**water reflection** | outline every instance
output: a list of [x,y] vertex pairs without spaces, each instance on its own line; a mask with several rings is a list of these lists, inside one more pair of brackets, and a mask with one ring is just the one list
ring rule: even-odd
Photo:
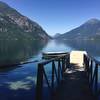
[[31,41],[26,40],[22,41],[10,40],[0,40],[0,66],[3,65],[7,64],[6,65],[19,62],[22,61],[24,61],[30,58],[36,56],[34,55],[38,55],[38,54],[46,44],[45,42],[38,41],[34,40],[36,41],[31,40],[33,41],[29,40]]
[[[66,41],[50,40],[48,44],[36,41],[16,41],[6,41],[0,40],[0,65],[5,63],[6,61],[6,64],[14,62],[26,61],[25,60],[31,61],[35,59],[41,59],[41,54],[42,52],[51,51],[56,52],[60,51],[69,52],[72,50],[85,50],[87,51],[96,57],[98,56],[99,59],[100,53],[100,49],[99,44],[100,42],[98,41],[92,41],[70,40]],[[5,70],[6,69],[0,69],[0,100],[34,100],[35,88],[36,83],[37,67],[37,62],[33,63],[31,63],[20,66],[12,67],[14,68],[9,68]],[[51,66],[47,65],[49,66],[46,66],[46,73],[48,73],[48,77],[52,76],[51,75],[50,73]],[[46,84],[45,87],[46,89]]]
[[44,42],[36,41],[29,41],[27,40],[21,41],[12,40],[8,41],[10,40],[3,41],[5,40],[0,40],[0,66],[6,64],[10,64],[28,60],[28,59],[33,60],[33,58],[37,58],[40,53],[41,56],[41,52],[51,51],[56,52],[56,51],[59,52],[57,51],[70,52],[72,50],[84,50],[88,52],[90,54],[96,57],[99,57],[100,55],[100,45],[99,47],[100,41],[90,40],[65,40],[67,41],[53,40],[49,41],[49,43],[48,44]]
[[66,44],[60,41],[55,40],[51,40],[48,44],[43,50],[43,52],[71,52],[69,51],[73,50],[73,48],[67,44],[65,45]]
[[27,64],[20,67],[18,67],[12,70],[0,72],[0,100],[22,100],[22,99],[26,100],[30,99],[28,100],[33,100],[35,95],[35,90],[36,80],[37,66],[36,68],[37,64],[38,63],[30,63],[32,64]]
[[71,50],[83,50],[84,51],[85,50],[86,51],[91,55],[95,57],[99,57],[100,55],[100,40],[82,40],[78,39],[80,40],[65,40],[63,41],[55,40],[62,43],[66,45],[66,48],[68,46],[74,49]]

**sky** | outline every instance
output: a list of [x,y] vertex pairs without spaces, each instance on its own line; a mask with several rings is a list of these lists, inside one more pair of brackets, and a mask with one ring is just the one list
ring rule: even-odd
[[32,20],[36,22],[40,25],[41,25],[44,30],[51,36],[57,33],[61,33],[61,34],[71,30],[72,29],[77,27],[84,23],[86,21],[92,18],[95,18],[100,19],[100,0],[1,0],[8,4],[12,7],[19,11],[22,14],[26,16]]

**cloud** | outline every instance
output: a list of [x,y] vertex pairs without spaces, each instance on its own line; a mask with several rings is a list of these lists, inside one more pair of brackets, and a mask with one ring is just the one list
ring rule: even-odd
[[5,83],[8,87],[9,88],[12,90],[17,90],[21,89],[28,90],[32,89],[33,85],[36,85],[36,77],[28,76],[22,80],[18,81],[11,82],[7,82]]
[[[28,76],[26,77],[21,80],[11,82],[7,82],[5,83],[7,87],[11,90],[21,90],[19,89],[24,90],[29,90],[33,88],[34,85],[35,87],[37,80],[37,78],[36,77]],[[43,87],[48,87],[47,83],[45,82],[44,81]],[[50,85],[51,83],[49,79]]]
[[32,88],[32,84],[29,83],[31,82],[18,81],[14,82],[8,82],[8,87],[13,90],[20,90],[18,89],[30,90]]
[[34,82],[35,86],[36,84],[37,78],[35,77],[29,76],[27,77],[26,78],[26,79],[31,81]]

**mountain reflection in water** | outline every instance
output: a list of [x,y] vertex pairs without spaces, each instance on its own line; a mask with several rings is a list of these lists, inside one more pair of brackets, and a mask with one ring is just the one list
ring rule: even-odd
[[70,47],[74,49],[72,50],[81,50],[86,51],[91,55],[95,57],[99,57],[100,55],[100,40],[84,40],[76,39],[78,40],[74,39],[76,40],[72,39],[74,40],[66,40],[60,41],[62,40],[56,40],[56,41],[61,43],[65,45],[65,46],[69,46]]
[[22,41],[14,40],[0,40],[0,66],[4,65],[8,65],[21,62],[22,61],[26,61],[26,60],[35,56],[38,55],[38,54],[46,44],[47,43],[39,41],[33,40],[35,41],[31,40],[30,41],[26,40]]

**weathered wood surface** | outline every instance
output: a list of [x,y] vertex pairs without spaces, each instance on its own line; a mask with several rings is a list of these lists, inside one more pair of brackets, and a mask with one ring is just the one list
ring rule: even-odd
[[64,74],[64,78],[63,80],[54,94],[54,98],[52,99],[57,100],[96,100],[91,91],[89,87],[88,79],[87,78],[86,74],[84,70],[84,67],[83,69],[76,65],[77,64],[72,64],[71,66],[70,64],[70,69],[67,69],[65,73]]
[[84,64],[84,54],[86,54],[86,52],[82,51],[72,51],[70,54],[70,65],[67,69],[64,74],[64,77],[61,83],[54,94],[54,98],[52,99],[57,100],[96,100],[92,93],[92,92],[89,87],[88,76],[87,78]]
[[[52,60],[43,61],[45,62],[40,62],[38,65],[37,83],[36,94],[36,100],[44,100],[43,97],[43,76],[44,76],[51,94],[49,99],[52,100],[99,100],[98,97],[99,97],[98,82],[98,64],[100,67],[100,62],[99,62],[93,58],[89,56],[88,55],[85,51],[73,51],[68,55],[64,55],[60,57],[54,58],[50,59]],[[52,74],[51,83],[49,83],[49,81],[46,75],[44,68],[45,65],[51,63],[52,63]],[[57,84],[56,88],[57,87],[55,91],[54,84],[54,77],[56,77]],[[57,63],[59,64],[56,64]]]

